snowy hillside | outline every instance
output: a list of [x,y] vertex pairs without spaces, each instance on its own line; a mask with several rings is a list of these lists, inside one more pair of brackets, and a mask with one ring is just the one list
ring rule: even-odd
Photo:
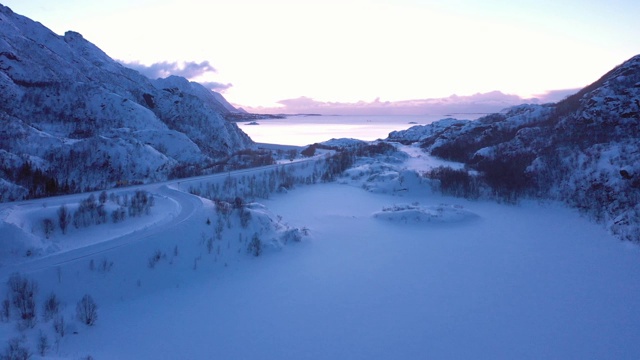
[[[615,241],[604,229],[555,202],[524,201],[517,206],[445,196],[432,191],[438,183],[420,175],[446,165],[460,170],[461,164],[434,159],[413,146],[392,146],[382,143],[359,144],[349,139],[335,139],[330,144],[347,147],[360,154],[342,175],[325,173],[350,159],[333,150],[312,158],[272,166],[95,193],[0,204],[0,250],[0,300],[0,356],[31,354],[32,359],[336,359],[547,359],[636,359],[640,355],[638,297],[640,274],[637,246]],[[64,232],[60,226],[60,219],[70,219]],[[337,182],[319,183],[333,177]]]
[[480,174],[479,179],[490,187],[493,196],[512,201],[522,196],[542,197],[562,200],[604,223],[623,239],[640,241],[640,131],[640,56],[636,56],[614,69],[590,86],[556,104],[516,106],[503,113],[489,115],[474,121],[443,120],[432,124],[391,133],[388,140],[420,145],[425,151],[442,158],[465,163]]
[[219,94],[215,94],[198,84],[176,77],[152,80],[116,62],[77,33],[70,31],[63,36],[58,36],[39,23],[14,13],[8,8],[0,5],[0,123],[0,200],[4,201],[113,186],[117,184],[168,179],[176,167],[205,167],[251,145],[252,141],[234,124],[224,119],[230,111],[229,105]]

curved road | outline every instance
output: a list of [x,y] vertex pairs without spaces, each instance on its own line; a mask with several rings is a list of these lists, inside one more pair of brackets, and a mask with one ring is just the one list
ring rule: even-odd
[[162,223],[156,226],[140,229],[113,239],[62,252],[52,254],[47,256],[35,258],[18,264],[5,266],[0,269],[0,279],[8,278],[11,273],[18,272],[27,274],[56,267],[63,264],[72,262],[102,253],[147,239],[161,233],[166,230],[187,220],[197,212],[202,206],[201,200],[197,197],[187,193],[172,189],[165,185],[161,185],[154,193],[168,198],[175,202],[179,210],[177,216],[173,217],[170,221]]
[[[70,250],[32,259],[16,264],[11,264],[0,267],[0,281],[4,281],[14,272],[25,274],[35,273],[47,269],[51,269],[64,264],[76,261],[148,239],[186,221],[202,208],[203,204],[200,198],[182,191],[172,189],[169,185],[183,184],[198,181],[219,179],[230,175],[235,176],[243,174],[257,173],[283,166],[287,167],[308,162],[317,161],[319,156],[301,161],[240,170],[230,172],[162,182],[129,187],[133,189],[143,189],[151,192],[155,195],[165,197],[176,203],[178,214],[169,221],[156,225],[139,229],[130,233],[108,240]],[[47,203],[56,206],[64,204],[66,200],[82,198],[82,193],[51,198],[29,200],[11,204],[19,206],[30,203]],[[118,188],[119,191],[126,188]]]

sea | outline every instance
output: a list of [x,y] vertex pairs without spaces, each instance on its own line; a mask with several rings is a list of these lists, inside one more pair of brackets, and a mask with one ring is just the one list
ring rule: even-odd
[[250,136],[253,141],[261,143],[303,146],[336,138],[351,138],[369,141],[387,138],[391,131],[404,130],[417,125],[426,125],[443,118],[474,119],[480,116],[475,114],[463,114],[462,116],[454,115],[360,115],[356,116],[350,115],[336,115],[332,116],[322,115],[292,115],[282,119],[266,119],[256,120],[253,125],[249,122],[238,123],[239,127]]

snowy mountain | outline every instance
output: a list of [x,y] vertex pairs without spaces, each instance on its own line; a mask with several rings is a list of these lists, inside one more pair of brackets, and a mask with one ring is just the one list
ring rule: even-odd
[[233,109],[219,94],[215,94],[200,85],[179,77],[151,80],[141,74],[118,63],[77,33],[70,31],[60,37],[41,24],[14,13],[9,8],[0,5],[0,123],[0,200],[4,201],[50,194],[108,187],[125,183],[155,181],[179,175],[187,168],[207,166],[253,144],[250,138],[224,116]]
[[426,126],[417,126],[405,131],[391,132],[388,140],[418,144],[432,154],[445,159],[463,162],[480,173],[481,179],[490,186],[494,195],[508,199],[514,199],[522,195],[539,196],[562,200],[608,224],[612,231],[625,239],[640,241],[640,141],[640,54],[618,66],[591,85],[555,104],[515,106],[504,113],[488,115],[475,121],[442,120]]

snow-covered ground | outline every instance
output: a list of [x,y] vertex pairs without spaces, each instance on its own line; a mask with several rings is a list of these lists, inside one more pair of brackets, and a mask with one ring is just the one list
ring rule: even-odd
[[[52,324],[39,318],[35,328],[19,331],[14,313],[10,322],[0,322],[0,340],[22,336],[35,355],[39,331],[46,333],[51,344],[45,359],[76,359],[90,355],[97,359],[504,359],[637,359],[640,355],[640,258],[638,246],[616,240],[603,228],[559,204],[526,201],[514,206],[434,195],[413,171],[440,164],[406,147],[408,155],[361,161],[336,183],[301,186],[245,206],[252,216],[244,228],[237,209],[228,216],[217,214],[214,202],[184,192],[194,184],[164,184],[148,189],[157,199],[150,215],[124,221],[120,230],[104,224],[63,235],[54,233],[51,241],[58,243],[57,251],[2,264],[0,275],[2,283],[15,269],[39,283],[38,308],[52,291],[60,297],[69,330],[56,346]],[[26,237],[43,235],[31,229],[41,215],[73,200],[66,198],[2,205],[2,218]],[[99,318],[93,327],[84,326],[74,319],[75,304],[85,293],[97,300]],[[248,244],[257,233],[265,249],[259,258],[247,253]],[[3,243],[24,238],[2,231]],[[65,242],[79,242],[85,245],[75,247]],[[8,292],[3,284],[0,299]]]

